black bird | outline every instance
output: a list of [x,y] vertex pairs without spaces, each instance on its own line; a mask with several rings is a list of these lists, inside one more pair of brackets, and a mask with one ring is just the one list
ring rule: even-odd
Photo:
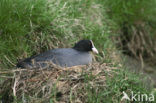
[[62,67],[70,67],[80,65],[84,65],[88,64],[92,62],[92,56],[89,52],[89,51],[93,51],[93,52],[98,54],[98,50],[95,47],[92,41],[93,40],[81,40],[77,43],[76,43],[74,47],[70,48],[61,48],[53,49],[48,51],[35,56],[29,57],[31,58],[26,58],[26,59],[18,63],[17,66],[19,68],[43,68],[47,66],[47,62],[51,62],[58,65]]

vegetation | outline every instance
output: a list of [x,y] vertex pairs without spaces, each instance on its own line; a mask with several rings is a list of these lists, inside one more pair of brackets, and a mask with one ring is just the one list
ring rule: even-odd
[[[123,95],[122,93],[124,90],[127,94],[131,91],[150,94],[152,89],[147,87],[137,74],[129,72],[122,64],[121,59],[113,41],[120,40],[124,50],[129,50],[125,53],[138,57],[140,59],[140,53],[144,59],[147,56],[155,60],[155,48],[153,44],[155,43],[153,37],[155,37],[154,33],[155,21],[155,6],[154,8],[155,1],[153,0],[148,1],[146,0],[141,1],[137,0],[115,0],[117,1],[111,0],[67,0],[15,0],[0,0],[0,71],[1,77],[6,77],[15,79],[18,77],[19,82],[16,89],[18,90],[16,96],[12,90],[11,84],[16,83],[5,78],[0,78],[0,99],[4,99],[7,94],[10,102],[12,101],[17,102],[49,102],[51,103],[60,101],[59,100],[61,96],[66,95],[62,101],[67,102],[74,102],[78,101],[90,103],[119,103]],[[100,54],[95,56],[96,61],[93,65],[85,67],[84,71],[76,72],[65,70],[57,78],[53,76],[61,73],[56,70],[45,72],[50,78],[47,78],[44,73],[33,71],[22,71],[19,73],[18,71],[14,71],[15,65],[19,59],[22,59],[37,54],[53,48],[70,47],[77,41],[84,38],[93,40],[95,45],[100,52]],[[65,86],[64,94],[58,90],[60,88],[64,89],[61,85]],[[140,45],[134,46],[136,40],[140,41]],[[127,47],[128,43],[134,44],[130,48]],[[39,78],[36,83],[27,81],[35,80]],[[24,82],[27,88],[19,84]],[[58,86],[59,83],[64,83],[67,82],[67,85],[63,84]],[[78,78],[73,80],[70,76]],[[139,47],[143,45],[143,50]],[[122,44],[127,42],[126,46]],[[59,78],[63,78],[64,82]],[[42,93],[43,87],[44,89],[44,93]],[[131,40],[133,36],[135,39]]]
[[[31,45],[35,45],[34,39],[33,37],[34,35],[38,36],[41,32],[39,31],[42,31],[44,36],[45,35],[46,35],[47,30],[50,26],[50,14],[48,10],[47,12],[47,4],[48,4],[46,0],[40,0],[36,1],[28,0],[23,1],[21,0],[1,0],[0,3],[0,23],[1,32],[0,43],[0,49],[1,55],[0,53],[1,63],[2,67],[7,68],[7,67],[11,67],[10,63],[8,62],[6,58],[7,58],[14,63],[16,63],[17,58],[15,57],[20,56],[22,56],[22,54],[29,55],[36,50],[31,49],[34,47]],[[34,33],[37,32],[39,33]]]
[[149,1],[145,0],[139,1],[141,0],[116,0],[116,3],[114,0],[110,0],[108,1],[103,1],[107,9],[108,14],[109,16],[117,25],[120,35],[118,38],[118,44],[119,48],[123,50],[124,53],[134,57],[142,62],[145,62],[151,65],[155,65],[156,56],[155,35],[156,35],[155,28],[156,24],[155,19],[156,7],[155,9],[156,2],[155,0],[151,0]]

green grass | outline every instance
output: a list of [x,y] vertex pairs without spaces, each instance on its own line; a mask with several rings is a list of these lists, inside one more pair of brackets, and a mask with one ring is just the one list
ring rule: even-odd
[[[26,53],[31,54],[33,50],[30,45],[32,45],[32,38],[31,38],[34,32],[41,31],[45,32],[49,28],[50,24],[50,14],[48,10],[48,5],[47,0],[37,0],[39,1],[33,0],[24,0],[26,1],[20,0],[1,0],[0,3],[0,26],[1,30],[0,43],[0,49],[1,55],[0,53],[1,62],[0,64],[6,68],[6,67],[11,66],[6,59],[5,56],[10,59],[13,63],[16,63],[17,56],[21,55],[26,52]],[[37,32],[36,35],[37,37]]]
[[[98,84],[98,82],[96,86],[95,85],[91,85],[92,81],[96,81],[94,79],[97,77],[92,78],[92,75],[89,75],[85,78],[87,82],[87,84],[84,90],[80,91],[88,94],[87,95],[85,102],[88,103],[120,103],[123,95],[123,91],[127,93],[130,97],[132,91],[137,94],[138,93],[142,94],[146,94],[149,95],[152,91],[152,89],[151,88],[147,88],[147,86],[145,82],[145,79],[141,80],[140,81],[141,75],[136,74],[131,72],[129,72],[129,70],[122,68],[121,69],[117,69],[110,72],[105,72],[106,76],[106,83],[102,84]],[[130,103],[130,101],[128,101],[125,103]],[[138,103],[143,103],[141,102],[135,102]]]
[[[113,74],[115,74],[111,79],[108,75],[106,81],[107,86],[105,90],[101,92],[101,96],[103,93],[103,95],[105,99],[102,100],[104,101],[108,101],[114,103],[116,103],[120,102],[123,95],[122,92],[124,91],[130,96],[129,92],[134,91],[132,92],[136,93],[140,92],[140,94],[148,94],[152,91],[150,89],[148,90],[144,82],[145,81],[141,81],[141,76],[138,76],[138,74],[132,73],[125,69],[120,69],[122,70],[118,70],[114,71],[117,72]],[[113,98],[111,101],[110,97]]]
[[124,24],[122,23],[126,22],[131,25],[132,25],[136,22],[141,21],[148,21],[150,20],[155,21],[154,17],[155,17],[155,2],[156,4],[155,0],[148,0],[150,1],[142,0],[140,3],[140,0],[117,0],[113,1],[115,0],[103,1],[104,0],[100,1],[105,5],[105,9],[107,9],[109,14],[109,17],[113,20],[119,24]]
[[[144,17],[142,13],[134,19],[131,17],[135,16],[130,14],[135,10],[139,10],[141,8],[135,8],[137,4],[135,5],[131,5],[130,2],[121,2],[127,7],[132,6],[132,10],[128,10],[129,18],[126,18],[125,15],[121,15],[128,9],[123,9],[124,5],[118,5],[112,0],[107,5],[105,8],[106,3],[102,1],[92,0],[86,1],[88,0],[67,0],[23,0],[0,0],[0,69],[12,69],[13,65],[9,62],[16,64],[18,59],[22,59],[30,56],[47,50],[56,47],[68,47],[73,45],[77,41],[81,39],[92,39],[95,45],[100,52],[96,59],[99,62],[111,63],[114,60],[111,60],[111,55],[114,51],[114,45],[110,36],[112,36],[115,34],[111,31],[119,29],[116,21],[122,22],[122,20],[130,20],[134,21]],[[147,91],[147,89],[139,78],[136,74],[130,73],[122,68],[121,70],[117,70],[112,73],[113,77],[109,77],[111,76],[106,74],[106,83],[104,87],[97,87],[99,86],[92,87],[90,84],[91,81],[95,79],[95,77],[89,74],[84,74],[85,81],[86,85],[82,92],[87,93],[86,102],[91,103],[118,103],[122,95],[122,91],[127,91],[132,90],[136,92],[148,93],[152,90]],[[111,19],[109,17],[111,16],[106,13],[106,9],[109,5],[113,8],[113,12],[115,12]],[[56,91],[54,87],[54,93],[52,93],[52,97],[55,97],[55,94]],[[55,101],[51,98],[50,101],[52,103]],[[121,10],[124,10],[119,13],[117,13]],[[62,42],[65,45],[61,45]],[[145,0],[143,3],[146,4]]]
[[[62,41],[66,40],[68,44],[72,44],[80,39],[86,38],[94,40],[98,49],[103,50],[109,46],[110,46],[111,42],[108,37],[110,36],[109,30],[109,26],[107,26],[108,21],[106,21],[107,17],[104,13],[105,13],[101,5],[97,4],[93,1],[73,1],[75,0],[67,1],[54,1],[40,0],[36,1],[28,0],[23,1],[21,0],[1,0],[0,3],[1,3],[0,8],[1,12],[0,21],[1,21],[0,26],[2,33],[1,32],[0,43],[1,43],[0,50],[1,54],[0,55],[1,61],[0,63],[2,68],[9,68],[13,66],[7,61],[7,59],[16,64],[17,60],[17,57],[21,59],[31,56],[33,54],[44,51],[51,48],[50,44],[54,44],[54,40],[52,40],[52,37],[55,36],[58,38],[64,37]],[[105,20],[105,22],[102,21]]]

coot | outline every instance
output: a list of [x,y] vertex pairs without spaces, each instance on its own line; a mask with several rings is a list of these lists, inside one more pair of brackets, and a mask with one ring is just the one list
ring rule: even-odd
[[80,41],[76,43],[74,47],[70,48],[59,48],[50,50],[46,52],[42,53],[38,55],[33,56],[22,61],[18,63],[17,62],[17,67],[20,68],[44,68],[46,67],[48,62],[51,62],[62,67],[70,67],[80,65],[84,65],[88,64],[92,62],[92,55],[88,52],[93,51],[94,53],[98,53],[98,51],[95,47],[92,41],[93,40],[80,40]]

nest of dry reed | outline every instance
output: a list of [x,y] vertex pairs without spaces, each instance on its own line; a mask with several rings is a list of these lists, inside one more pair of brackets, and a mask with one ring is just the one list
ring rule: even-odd
[[[106,73],[110,73],[108,72],[116,68],[109,66],[113,64],[108,64],[104,63],[102,64],[98,63],[94,63],[94,64],[86,66],[77,66],[69,68],[62,68],[55,65],[50,66],[46,69],[32,69],[34,70],[26,69],[17,69],[10,71],[4,71],[0,73],[3,74],[12,74],[12,76],[8,79],[7,79],[1,84],[0,89],[0,94],[4,94],[2,96],[3,101],[7,101],[7,103],[8,103],[15,100],[14,99],[22,101],[22,102],[37,103],[49,102],[51,100],[50,99],[57,103],[65,103],[69,102],[80,103],[84,103],[86,99],[88,93],[84,92],[79,92],[83,90],[88,83],[92,86],[90,87],[103,86],[103,88],[106,84],[105,83],[105,79]],[[92,76],[92,80],[86,82],[86,75],[91,76]]]

